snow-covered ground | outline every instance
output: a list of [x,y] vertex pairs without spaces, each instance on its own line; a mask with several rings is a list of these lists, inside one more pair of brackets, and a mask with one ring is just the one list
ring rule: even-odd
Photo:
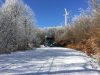
[[47,47],[49,48],[40,48],[29,51],[21,52],[15,52],[10,54],[6,54],[0,55],[0,75],[100,75],[100,71],[98,66],[99,66],[94,60],[87,56],[83,53],[70,49],[66,48],[61,48],[55,47],[51,48]]

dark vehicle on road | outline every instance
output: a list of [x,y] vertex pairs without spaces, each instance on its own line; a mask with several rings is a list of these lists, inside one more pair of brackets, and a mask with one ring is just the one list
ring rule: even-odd
[[54,37],[46,36],[45,37],[45,46],[48,47],[53,47],[54,45]]

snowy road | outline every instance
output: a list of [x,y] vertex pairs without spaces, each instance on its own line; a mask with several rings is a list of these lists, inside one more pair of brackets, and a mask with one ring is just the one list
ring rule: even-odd
[[[0,55],[0,75],[100,75],[100,70],[95,67],[99,65],[98,64],[92,63],[90,62],[92,62],[91,58],[90,58],[83,53],[79,52],[76,51],[71,49],[65,48],[38,48],[38,49],[31,51],[22,52],[18,52],[10,54]],[[96,64],[95,65],[95,66],[92,65]]]

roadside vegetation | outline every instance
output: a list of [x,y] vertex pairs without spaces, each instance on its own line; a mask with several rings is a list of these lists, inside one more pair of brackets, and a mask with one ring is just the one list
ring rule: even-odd
[[0,7],[0,53],[8,53],[19,50],[27,50],[35,47],[39,47],[40,43],[39,38],[41,37],[36,36],[39,34],[37,33],[39,30],[36,26],[35,21],[35,17],[33,12],[29,6],[25,4],[22,0],[5,0],[5,3],[1,5],[3,6]]
[[72,32],[70,32],[72,35],[73,39],[68,38],[70,39],[70,41],[74,41],[72,43],[66,46],[66,47],[73,48],[77,50],[80,50],[88,54],[88,55],[98,59],[100,59],[100,1],[98,0],[91,0],[91,8],[87,9],[88,10],[83,10],[81,13],[74,22],[73,25],[68,29]]
[[63,27],[66,29],[61,29],[65,32],[62,34],[60,34],[61,38],[59,41],[60,44],[60,42],[67,45],[63,47],[66,47],[71,48],[87,53],[88,55],[98,59],[100,59],[100,0],[90,0],[89,5],[89,6],[86,10],[82,10],[81,8],[80,14],[81,15],[74,17],[71,23],[69,25],[71,26]]

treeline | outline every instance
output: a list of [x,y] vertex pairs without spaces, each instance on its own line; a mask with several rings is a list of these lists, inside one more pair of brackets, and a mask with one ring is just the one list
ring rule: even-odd
[[10,52],[19,50],[23,50],[30,49],[34,47],[39,47],[40,45],[40,40],[39,42],[40,38],[38,36],[38,32],[40,31],[36,26],[35,21],[35,17],[33,12],[30,7],[26,5],[23,1],[24,0],[5,0],[5,4],[4,2],[0,8],[0,53]]

